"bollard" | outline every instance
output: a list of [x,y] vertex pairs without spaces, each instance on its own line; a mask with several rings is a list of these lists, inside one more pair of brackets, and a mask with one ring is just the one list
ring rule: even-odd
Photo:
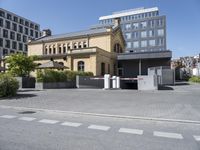
[[105,90],[110,89],[110,75],[109,74],[105,74],[104,77],[104,88]]
[[116,80],[116,76],[113,76],[112,79],[112,88],[116,89],[117,87]]
[[116,77],[116,88],[119,89],[120,89],[120,77]]

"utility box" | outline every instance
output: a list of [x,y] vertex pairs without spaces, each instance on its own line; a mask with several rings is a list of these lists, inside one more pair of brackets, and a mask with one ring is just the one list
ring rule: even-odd
[[157,75],[139,75],[141,76],[137,76],[138,80],[138,90],[158,90],[158,84],[157,79],[158,81]]
[[158,67],[154,67],[148,68],[148,75],[157,75],[158,79],[158,84],[161,85],[174,85],[175,83],[175,72],[172,68],[171,70],[170,67],[160,66]]

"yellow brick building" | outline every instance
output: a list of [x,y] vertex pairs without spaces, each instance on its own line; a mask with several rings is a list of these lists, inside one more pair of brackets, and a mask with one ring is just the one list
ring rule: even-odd
[[28,43],[28,56],[36,55],[39,59],[36,61],[39,65],[47,62],[51,60],[58,62],[63,65],[69,68],[69,70],[78,71],[93,72],[94,75],[99,76],[108,73],[112,75],[116,74],[117,66],[117,53],[123,53],[125,48],[125,43],[119,24],[119,20],[116,20],[114,26],[110,27],[99,28],[95,28],[84,31],[77,32],[64,34],[60,35],[47,36],[39,38],[40,39],[33,40]]

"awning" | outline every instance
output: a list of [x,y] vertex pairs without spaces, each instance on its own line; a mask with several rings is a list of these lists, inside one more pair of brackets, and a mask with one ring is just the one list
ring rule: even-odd
[[37,67],[37,69],[66,69],[69,68],[63,65],[58,63],[59,62],[50,61],[49,62],[42,64]]

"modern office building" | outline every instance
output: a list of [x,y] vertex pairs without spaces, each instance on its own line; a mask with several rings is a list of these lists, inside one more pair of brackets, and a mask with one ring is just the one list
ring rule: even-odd
[[4,9],[0,8],[0,61],[5,56],[14,53],[22,53],[26,54],[27,52],[27,43],[29,39],[31,39],[38,38],[40,35],[40,25],[23,17],[17,15]]
[[106,26],[113,25],[113,21],[116,17],[121,19],[121,27],[126,44],[126,54],[118,54],[118,60],[119,74],[123,76],[129,76],[131,77],[139,75],[146,75],[149,67],[162,66],[170,66],[170,61],[172,56],[171,51],[167,50],[166,37],[166,16],[159,14],[159,10],[156,6],[152,8],[140,8],[122,11],[118,12],[115,12],[111,15],[99,17],[99,25],[95,28],[99,28],[102,26]]

